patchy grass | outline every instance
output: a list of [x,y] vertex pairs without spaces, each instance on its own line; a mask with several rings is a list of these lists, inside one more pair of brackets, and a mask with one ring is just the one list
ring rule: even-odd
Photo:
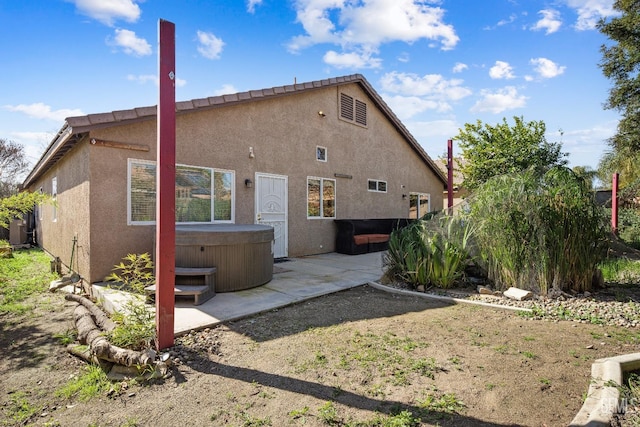
[[49,256],[39,249],[15,250],[13,258],[3,259],[0,263],[0,314],[14,314],[21,315],[33,310],[33,302],[28,299],[33,295],[47,291],[50,282],[56,279],[57,275],[50,273]]
[[29,394],[23,391],[19,391],[11,394],[8,405],[5,408],[5,413],[7,420],[2,422],[2,426],[19,425],[23,425],[37,413],[39,412],[41,408],[30,403],[28,398]]
[[81,374],[71,379],[66,385],[56,392],[56,396],[68,399],[77,399],[81,401],[87,401],[98,396],[103,396],[113,389],[116,390],[121,386],[117,383],[113,383],[108,379],[106,374],[100,367],[93,365],[87,365]]

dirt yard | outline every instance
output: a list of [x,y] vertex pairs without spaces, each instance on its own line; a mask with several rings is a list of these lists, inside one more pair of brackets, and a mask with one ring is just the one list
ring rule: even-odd
[[[59,294],[42,294],[35,311],[25,318],[0,317],[0,425],[77,426],[327,426],[439,425],[446,426],[567,426],[581,406],[589,384],[591,363],[598,358],[638,351],[639,330],[564,321],[556,322],[529,320],[510,311],[465,305],[447,305],[418,297],[397,295],[364,286],[181,337],[171,353],[177,360],[168,379],[150,384],[127,383],[122,391],[86,401],[56,397],[56,392],[71,378],[81,373],[84,363],[69,355],[54,335],[72,328],[71,315],[72,305]],[[20,424],[13,420],[21,405],[35,413]],[[402,413],[411,423],[384,424],[389,417]]]

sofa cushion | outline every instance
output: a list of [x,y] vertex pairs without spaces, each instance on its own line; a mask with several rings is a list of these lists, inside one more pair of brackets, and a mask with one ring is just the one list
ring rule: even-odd
[[365,234],[361,234],[363,235],[354,235],[353,238],[355,244],[358,245],[365,245],[369,243],[369,235]]
[[369,234],[368,237],[368,242],[371,243],[380,243],[387,242],[389,239],[389,234]]

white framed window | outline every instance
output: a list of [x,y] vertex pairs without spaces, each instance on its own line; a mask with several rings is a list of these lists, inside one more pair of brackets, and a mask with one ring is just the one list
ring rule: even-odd
[[[176,206],[176,223],[208,223],[221,222],[232,223],[234,219],[235,171],[184,165],[176,165],[176,184],[175,188]],[[128,166],[128,224],[143,225],[155,223],[156,205],[156,162],[129,159]]]
[[57,185],[57,177],[53,177],[52,180],[52,188],[51,192],[52,198],[52,220],[53,222],[57,222],[57,192],[58,194]]
[[326,147],[318,146],[316,148],[316,160],[323,162],[327,162],[327,149]]
[[307,177],[307,216],[309,219],[314,218],[335,218],[336,186],[336,182],[334,179],[330,179],[317,177]]
[[413,219],[417,219],[421,218],[425,215],[431,211],[430,206],[430,195],[427,193],[422,193],[412,192],[409,196],[410,205],[409,212],[409,218]]
[[[37,216],[40,221],[44,220],[43,219],[43,207],[42,203],[41,203],[37,205],[38,214],[37,212]],[[44,192],[43,187],[40,187],[39,190],[40,194],[43,194]]]
[[386,193],[387,191],[387,183],[386,181],[369,179],[368,182],[368,191],[375,192],[382,192]]

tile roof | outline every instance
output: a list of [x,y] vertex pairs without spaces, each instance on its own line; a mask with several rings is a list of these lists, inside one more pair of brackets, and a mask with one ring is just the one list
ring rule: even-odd
[[[223,95],[176,102],[176,114],[184,114],[192,111],[208,109],[271,98],[334,86],[352,83],[359,84],[423,160],[446,186],[446,178],[440,169],[365,78],[360,74],[351,75],[308,82]],[[22,184],[25,188],[32,184],[35,180],[49,169],[91,130],[126,124],[139,121],[155,119],[157,112],[157,105],[81,116],[68,117],[59,133],[54,138],[43,155]]]

